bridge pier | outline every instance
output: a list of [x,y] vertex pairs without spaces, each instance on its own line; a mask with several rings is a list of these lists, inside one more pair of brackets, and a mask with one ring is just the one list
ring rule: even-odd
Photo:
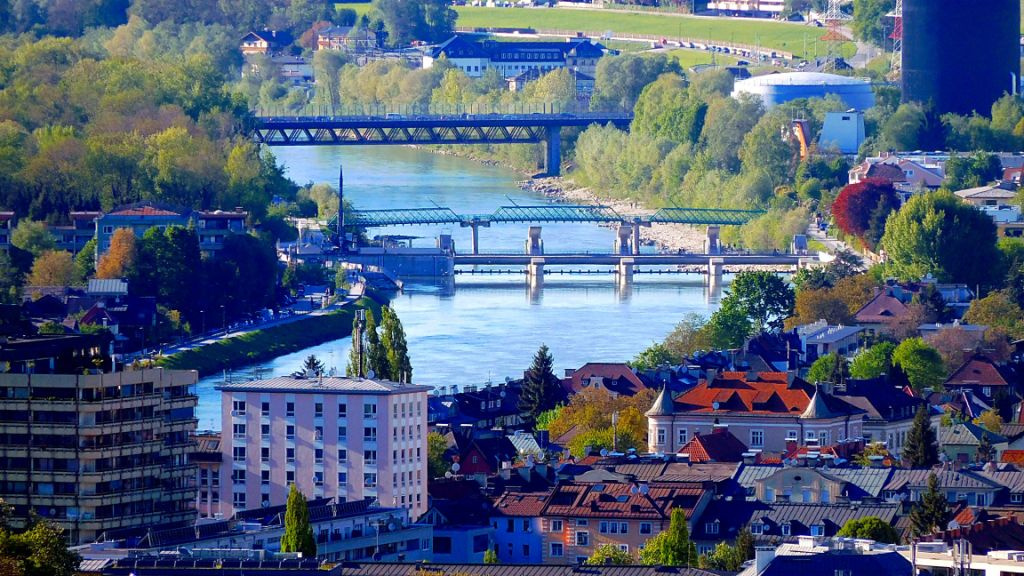
[[640,255],[641,240],[640,237],[640,229],[642,226],[647,227],[651,227],[651,222],[645,221],[638,217],[633,219],[632,226],[632,255]]
[[627,286],[631,284],[633,280],[634,270],[634,258],[621,258],[617,266],[617,279],[620,286]]
[[560,171],[561,156],[560,147],[561,144],[560,139],[561,126],[549,126],[546,130],[547,135],[546,140],[546,164],[545,168],[548,176],[560,176]]
[[477,218],[459,223],[461,227],[469,227],[471,234],[471,250],[473,255],[479,255],[479,248],[478,227],[490,227],[491,223],[488,221],[481,220]]
[[704,250],[706,254],[718,254],[721,252],[720,233],[720,227],[716,225],[708,225],[707,227],[706,236],[704,244]]
[[544,255],[543,245],[543,241],[541,237],[541,233],[542,227],[538,226],[530,226],[527,239],[525,243],[525,254],[533,256],[534,255]]
[[708,283],[712,290],[713,290],[721,286],[724,266],[724,258],[710,258],[708,261],[708,268],[707,272],[708,276]]
[[617,236],[613,250],[615,254],[622,255],[635,254],[636,245],[635,240],[631,240],[634,234],[635,229],[631,224],[625,223],[619,223],[617,230]]
[[544,270],[545,258],[531,258],[531,260],[527,267],[527,272],[528,280],[531,290],[537,290],[543,286],[544,274]]

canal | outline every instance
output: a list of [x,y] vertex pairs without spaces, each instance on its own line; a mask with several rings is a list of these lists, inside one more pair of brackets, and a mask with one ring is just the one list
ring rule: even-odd
[[[520,377],[542,342],[550,347],[558,374],[590,361],[611,362],[627,361],[652,343],[662,339],[686,313],[710,314],[717,306],[721,291],[709,292],[701,275],[638,275],[630,288],[618,289],[611,273],[597,276],[548,275],[541,291],[530,292],[523,276],[457,276],[454,290],[428,283],[408,283],[393,303],[406,330],[415,383],[430,385],[475,384]],[[358,209],[383,209],[446,206],[461,214],[484,214],[511,203],[523,205],[547,203],[542,196],[523,191],[516,184],[523,176],[510,170],[405,147],[306,147],[274,149],[291,178],[300,184],[322,182],[337,183],[339,165],[344,164],[346,198]],[[610,251],[615,238],[612,229],[592,224],[543,224],[545,251]],[[261,377],[296,372],[307,355],[315,354],[329,367],[344,372],[350,345],[348,337],[278,358],[259,367]],[[480,229],[480,251],[522,251],[528,226],[521,224]],[[370,234],[416,235],[413,246],[430,246],[439,233],[452,234],[458,249],[469,250],[469,229],[425,226],[370,230]],[[219,375],[203,379],[199,386],[200,404],[198,412],[200,429],[220,429],[220,399],[213,387],[224,379]],[[239,370],[231,378],[251,378],[254,370]]]

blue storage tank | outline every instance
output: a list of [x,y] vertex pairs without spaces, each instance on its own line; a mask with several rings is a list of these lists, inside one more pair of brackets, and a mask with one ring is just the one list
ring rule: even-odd
[[863,78],[856,78],[831,74],[811,72],[795,72],[763,75],[736,82],[732,94],[735,98],[744,93],[759,96],[767,109],[795,99],[822,98],[831,94],[839,96],[849,109],[864,110],[874,107],[875,101],[870,80]]

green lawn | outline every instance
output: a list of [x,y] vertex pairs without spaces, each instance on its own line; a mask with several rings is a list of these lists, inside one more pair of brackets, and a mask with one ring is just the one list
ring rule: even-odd
[[[669,55],[675,58],[679,63],[681,67],[685,70],[697,65],[708,64],[712,64],[712,54],[706,51],[677,49],[670,51]],[[730,66],[736,64],[737,59],[730,56],[719,54],[715,54],[714,62],[721,66]]]

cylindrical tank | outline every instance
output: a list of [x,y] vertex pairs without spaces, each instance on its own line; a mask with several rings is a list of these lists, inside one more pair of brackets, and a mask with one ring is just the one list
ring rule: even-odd
[[795,99],[814,98],[824,98],[829,95],[835,95],[841,98],[847,107],[859,110],[865,110],[874,106],[874,96],[868,79],[820,73],[796,72],[790,73],[761,75],[735,82],[732,95],[736,97],[743,93],[759,96],[767,109]]
[[1012,93],[1019,80],[1020,68],[1020,28],[1021,16],[1019,0],[904,0],[902,100],[933,104],[938,113],[954,112],[960,114],[978,113],[989,116],[992,103],[1006,93]]

